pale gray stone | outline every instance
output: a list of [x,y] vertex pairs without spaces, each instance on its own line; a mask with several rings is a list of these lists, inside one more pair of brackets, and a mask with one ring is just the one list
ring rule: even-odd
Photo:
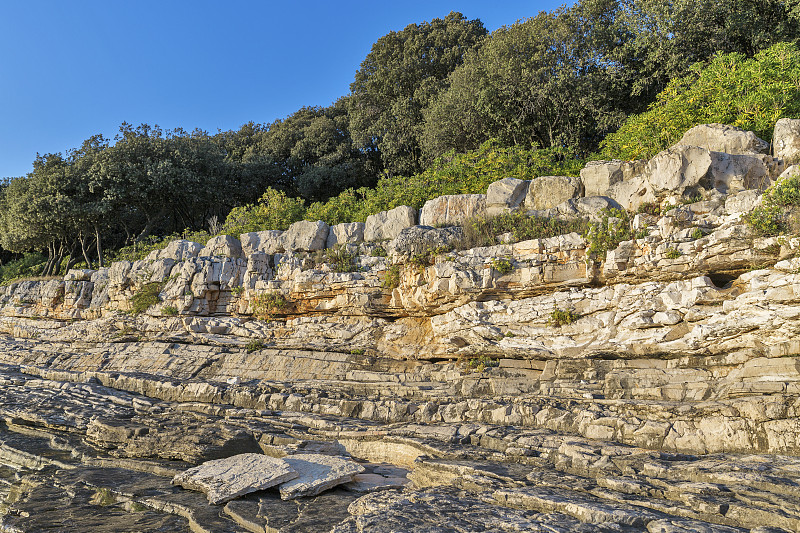
[[769,148],[769,144],[755,135],[752,131],[746,131],[733,126],[716,123],[698,125],[688,130],[677,144],[684,146],[697,146],[710,151],[723,152],[729,154],[743,154],[766,153]]
[[350,223],[343,223],[331,226],[327,241],[327,248],[332,248],[338,244],[357,244],[364,241],[364,235],[365,223],[359,222],[354,222]]
[[525,199],[531,182],[527,180],[522,180],[514,178],[504,178],[489,185],[486,196],[486,205],[487,215],[491,216],[514,210],[521,206]]
[[580,178],[576,177],[554,176],[544,176],[536,178],[532,181],[527,193],[525,200],[525,207],[529,210],[533,209],[536,210],[547,209],[555,207],[567,200],[583,196],[583,186]]
[[206,493],[209,503],[217,505],[249,493],[266,489],[298,477],[298,473],[284,460],[253,453],[248,453],[206,462],[176,475],[172,480],[172,484],[181,485],[185,488]]
[[367,217],[364,232],[364,240],[368,242],[395,239],[403,229],[416,224],[417,213],[414,208],[407,206],[400,206],[388,211],[383,211]]
[[800,163],[800,119],[795,119],[783,118],[778,120],[774,128],[773,139],[774,153],[775,157],[783,159],[784,163],[786,167]]
[[329,226],[323,221],[300,221],[292,224],[281,236],[282,245],[285,251],[303,251],[307,252],[321,250],[325,248],[327,242],[329,231]]
[[237,239],[227,235],[219,235],[211,238],[203,249],[199,253],[199,257],[211,257],[216,256],[236,258],[243,258],[243,252],[241,244]]
[[283,240],[280,238],[284,231],[278,230],[266,230],[264,231],[244,233],[240,235],[240,238],[244,254],[247,256],[257,252],[262,252],[268,254],[274,254],[283,251]]
[[352,481],[354,475],[364,472],[364,467],[350,459],[322,454],[299,454],[286,456],[283,459],[292,469],[298,473],[298,477],[279,486],[281,498],[286,500],[304,496],[313,496],[338,485]]
[[186,240],[180,239],[171,241],[163,250],[159,251],[157,259],[172,259],[176,261],[184,261],[198,256],[203,248],[202,244]]
[[642,160],[626,161],[616,160],[610,161],[596,161],[590,162],[580,171],[580,179],[586,196],[602,196],[606,195],[610,196],[609,189],[617,183],[629,180],[639,175],[643,172],[646,162]]
[[745,190],[727,197],[725,201],[725,212],[730,215],[748,213],[753,210],[756,206],[760,204],[761,198],[761,193],[757,190]]
[[420,212],[420,225],[429,226],[457,225],[471,218],[482,216],[486,214],[486,195],[476,194],[464,194],[462,195],[446,195],[435,198],[426,202]]

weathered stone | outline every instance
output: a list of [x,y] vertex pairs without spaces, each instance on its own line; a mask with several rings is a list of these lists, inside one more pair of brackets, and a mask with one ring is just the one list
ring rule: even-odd
[[263,231],[244,233],[240,235],[241,244],[243,249],[244,255],[248,256],[254,253],[259,252],[265,253],[270,255],[284,251],[284,246],[282,238],[283,231],[277,230],[267,230]]
[[774,153],[775,157],[783,159],[784,163],[787,168],[793,165],[800,164],[800,119],[795,119],[783,118],[778,120],[775,126],[773,136]]
[[513,211],[522,205],[525,200],[531,182],[527,180],[521,180],[514,178],[505,178],[494,182],[488,186],[485,200],[486,204],[486,215],[493,216],[505,212]]
[[218,505],[249,493],[265,489],[298,478],[298,473],[286,461],[264,455],[249,453],[207,462],[176,475],[172,480],[172,484],[179,485],[191,490],[197,490],[206,493],[209,503]]
[[364,240],[369,242],[374,241],[390,240],[396,237],[404,229],[416,224],[416,210],[408,206],[400,206],[391,210],[378,213],[367,217],[364,232]]
[[580,179],[586,196],[610,196],[609,189],[614,185],[620,182],[630,180],[639,175],[644,171],[646,161],[642,160],[628,161],[615,160],[611,161],[596,161],[590,162],[580,171]]
[[186,240],[173,240],[162,250],[158,254],[158,259],[172,259],[175,261],[185,261],[198,256],[204,247],[199,243]]
[[281,236],[281,240],[284,250],[289,251],[303,251],[307,252],[321,250],[325,248],[328,239],[329,227],[325,222],[321,221],[312,222],[310,221],[300,221],[292,224]]
[[760,204],[761,198],[761,193],[757,190],[746,190],[735,194],[729,195],[725,201],[725,210],[729,215],[748,213],[753,210],[756,206]]
[[95,271],[87,269],[71,269],[65,274],[64,279],[66,281],[90,281]]
[[341,223],[330,227],[327,243],[327,248],[332,248],[338,244],[357,244],[364,241],[364,235],[365,223],[359,222]]
[[537,178],[532,181],[527,193],[525,200],[525,207],[529,210],[539,210],[553,208],[566,201],[578,197],[583,196],[583,187],[580,178],[576,177],[552,176],[543,176]]
[[288,455],[282,459],[295,471],[299,474],[296,478],[281,484],[279,488],[282,499],[286,500],[301,497],[314,496],[338,485],[352,481],[353,476],[364,471],[364,467],[347,458],[317,454]]
[[394,260],[405,261],[416,255],[427,254],[434,252],[439,253],[450,250],[464,238],[464,233],[461,227],[432,228],[427,226],[412,226],[401,231],[399,235],[387,245],[387,251]]
[[677,144],[684,146],[697,146],[713,152],[723,152],[729,154],[743,154],[766,153],[769,148],[769,143],[759,138],[751,131],[746,131],[733,126],[716,123],[698,125],[688,130]]
[[237,239],[227,235],[219,235],[211,238],[203,249],[197,254],[201,257],[210,257],[217,256],[235,258],[241,258],[244,256],[241,244]]
[[468,219],[484,215],[486,211],[486,195],[476,194],[464,194],[462,195],[449,195],[441,196],[426,202],[420,212],[420,225],[427,226],[457,225]]

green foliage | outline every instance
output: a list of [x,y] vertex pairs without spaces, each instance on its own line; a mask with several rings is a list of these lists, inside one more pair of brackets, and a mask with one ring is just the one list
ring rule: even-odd
[[699,239],[703,237],[704,235],[703,231],[698,227],[693,231],[691,235],[693,239]]
[[629,117],[618,131],[607,136],[602,143],[602,157],[627,159],[648,158],[678,141],[687,130],[698,124],[719,122],[753,131],[766,140],[771,139],[773,127],[779,118],[800,116],[800,51],[794,43],[779,43],[751,58],[739,53],[722,54],[715,57],[706,65],[695,65],[688,74],[672,80],[646,112]]
[[259,339],[255,339],[247,343],[245,347],[245,351],[249,354],[261,350],[264,346],[263,341]]
[[251,303],[253,314],[256,318],[263,320],[270,321],[278,314],[285,312],[289,307],[290,303],[284,296],[277,292],[271,291],[256,294]]
[[363,355],[365,354],[365,350],[363,349],[351,349],[350,352],[350,354],[355,355]]
[[496,245],[498,236],[508,233],[512,234],[515,241],[543,238],[566,234],[573,232],[582,233],[586,232],[586,222],[582,220],[564,220],[556,218],[549,218],[529,216],[522,212],[500,214],[493,217],[479,217],[466,221],[463,226],[464,232],[464,238],[460,248],[467,249],[477,247]]
[[289,197],[284,191],[268,188],[256,204],[233,208],[224,222],[222,232],[237,238],[243,233],[267,230],[286,230],[292,223],[302,220],[306,211],[303,199]]
[[373,248],[370,254],[371,257],[387,257],[387,252],[384,247],[380,246],[376,246],[378,247]]
[[511,259],[505,258],[493,258],[491,264],[493,269],[502,275],[509,273],[514,270],[514,266]]
[[580,315],[571,310],[564,310],[556,309],[552,312],[547,324],[554,327],[559,327],[570,324],[574,322],[580,318]]
[[238,297],[242,295],[243,294],[245,290],[243,286],[239,285],[240,286],[236,286],[231,289],[231,293]]
[[122,247],[106,256],[106,262],[109,263],[116,261],[135,261],[144,259],[151,251],[161,250],[167,247],[170,242],[181,239],[199,243],[204,245],[213,237],[207,232],[202,230],[198,231],[193,231],[186,229],[180,234],[175,233],[161,237],[152,235],[137,243]]
[[766,191],[763,197],[763,203],[770,205],[775,205],[785,207],[800,206],[800,173],[795,173],[794,175],[788,176],[777,183]]
[[18,278],[38,276],[41,275],[46,259],[46,257],[39,253],[34,252],[24,254],[22,258],[8,262],[9,263],[0,266],[0,285],[4,285]]
[[399,265],[391,265],[386,272],[383,280],[381,286],[385,289],[391,290],[397,288],[400,284],[400,269]]
[[452,151],[436,159],[426,171],[409,177],[384,175],[373,189],[348,190],[322,204],[316,203],[311,205],[305,215],[306,220],[323,220],[329,224],[358,221],[364,222],[369,215],[404,205],[420,209],[426,201],[443,195],[458,194],[484,194],[491,183],[506,177],[528,180],[543,175],[577,175],[584,164],[568,151],[560,148],[546,149],[528,149],[521,147],[503,148],[494,139],[484,143],[476,150],[460,154]]
[[358,255],[357,253],[348,251],[347,246],[341,245],[337,245],[332,248],[326,249],[324,253],[324,261],[330,264],[335,272],[352,272],[358,270],[358,265],[356,262]]
[[800,175],[796,174],[783,179],[768,189],[762,197],[762,205],[756,207],[749,213],[742,216],[742,220],[750,226],[756,233],[766,236],[778,235],[793,230],[789,211],[800,206]]
[[647,214],[655,216],[661,216],[661,208],[659,202],[647,202],[640,205],[637,209],[637,214]]
[[160,294],[166,284],[162,282],[150,282],[139,288],[132,296],[130,300],[131,307],[129,312],[132,314],[141,314],[151,307],[157,304],[161,301]]
[[466,364],[467,368],[472,372],[477,373],[481,373],[485,371],[489,368],[498,367],[499,365],[499,361],[492,359],[487,355],[483,355],[478,357],[469,359]]
[[624,209],[610,208],[604,208],[601,212],[601,220],[590,224],[584,236],[589,243],[588,252],[604,260],[607,252],[616,248],[620,242],[631,239],[630,221],[628,213]]
[[176,307],[172,306],[163,306],[161,309],[161,314],[164,316],[177,316],[178,314],[178,310]]
[[682,256],[682,254],[680,251],[673,247],[666,249],[665,255],[665,259],[666,258],[671,260],[676,259]]

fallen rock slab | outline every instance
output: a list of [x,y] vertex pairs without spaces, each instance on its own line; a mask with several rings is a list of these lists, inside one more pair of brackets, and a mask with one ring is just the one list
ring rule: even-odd
[[300,454],[287,456],[282,459],[289,465],[289,467],[298,473],[297,477],[280,485],[281,499],[286,500],[306,496],[315,496],[326,490],[351,481],[355,475],[364,472],[364,467],[352,460],[340,457],[318,454]]
[[275,486],[298,477],[299,473],[285,461],[260,454],[248,453],[206,462],[177,475],[172,480],[172,485],[181,485],[185,488],[205,492],[210,503],[216,505],[221,504],[246,494]]

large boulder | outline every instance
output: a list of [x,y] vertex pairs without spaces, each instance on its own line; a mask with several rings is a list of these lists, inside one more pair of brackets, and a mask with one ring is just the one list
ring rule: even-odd
[[266,489],[297,478],[299,474],[284,460],[254,453],[246,453],[223,459],[209,461],[176,475],[172,480],[172,485],[181,485],[185,488],[205,492],[210,503],[216,505],[226,502],[246,494]]
[[530,181],[513,178],[505,178],[494,182],[488,186],[485,200],[486,206],[486,215],[491,216],[517,209],[525,200],[530,183]]
[[364,232],[364,241],[374,241],[391,240],[398,236],[401,231],[406,228],[415,225],[417,212],[414,208],[407,206],[400,206],[391,210],[378,213],[367,217]]
[[286,500],[301,497],[310,497],[341,484],[350,482],[356,474],[364,472],[364,467],[348,458],[319,454],[300,454],[296,455],[290,455],[283,458],[292,470],[298,472],[299,476],[279,486],[281,499]]
[[731,154],[719,152],[710,152],[712,162],[711,171],[711,187],[725,194],[731,194],[750,189],[764,190],[771,185],[774,176],[778,175],[782,169],[782,162],[776,165],[774,159],[769,156],[758,154]]
[[608,195],[610,188],[617,183],[625,180],[629,180],[642,173],[646,164],[644,160],[625,161],[617,160],[610,161],[596,161],[590,162],[580,171],[580,179],[584,189],[584,196],[599,196]]
[[244,255],[241,243],[236,239],[227,235],[219,235],[211,238],[203,249],[199,252],[199,256],[204,257],[218,256],[236,258],[240,258]]
[[784,163],[786,167],[800,163],[800,119],[791,119],[785,118],[777,121],[774,129],[773,138],[774,153],[775,157],[783,159]]
[[710,177],[710,172],[712,164],[711,152],[707,149],[695,146],[677,145],[658,153],[646,166],[643,175],[656,195],[674,194],[681,195],[688,190],[693,190],[700,187],[711,188]]
[[752,131],[746,131],[733,126],[716,123],[698,125],[688,130],[677,144],[683,146],[695,146],[703,148],[709,151],[723,152],[729,154],[742,154],[765,153],[769,150],[769,144],[755,135]]
[[338,244],[357,244],[364,241],[364,235],[365,223],[359,222],[354,222],[350,223],[342,223],[330,227],[327,242],[327,247],[332,248]]
[[329,227],[324,221],[300,221],[292,224],[281,236],[282,246],[285,251],[303,251],[307,252],[321,250],[326,247],[329,231]]
[[463,228],[456,226],[441,228],[434,228],[427,226],[414,226],[402,230],[398,236],[387,245],[387,250],[394,261],[400,261],[408,260],[413,256],[439,250],[447,250],[451,249],[464,238]]
[[179,262],[187,260],[198,256],[204,247],[198,243],[181,239],[171,241],[167,246],[158,253],[158,259],[172,259]]
[[637,176],[628,180],[618,182],[608,190],[608,196],[629,211],[636,211],[642,204],[654,202],[657,198],[652,186],[648,180],[643,176]]
[[245,255],[250,255],[257,252],[262,252],[268,254],[275,254],[283,251],[283,242],[282,237],[283,231],[277,230],[267,230],[264,231],[244,233],[240,235],[241,244]]
[[529,210],[536,210],[547,209],[555,207],[567,200],[583,196],[583,186],[580,178],[576,177],[554,176],[543,176],[532,180],[525,199],[525,207]]
[[426,202],[420,212],[420,224],[426,226],[457,225],[470,218],[482,216],[486,213],[486,195],[476,194],[464,194],[462,195],[446,195],[435,198]]
[[595,196],[591,197],[586,197],[569,199],[554,207],[544,211],[540,211],[534,212],[542,216],[553,216],[570,219],[581,218],[597,221],[601,218],[601,213],[603,209],[612,208],[622,208],[620,204],[611,198],[603,196]]

